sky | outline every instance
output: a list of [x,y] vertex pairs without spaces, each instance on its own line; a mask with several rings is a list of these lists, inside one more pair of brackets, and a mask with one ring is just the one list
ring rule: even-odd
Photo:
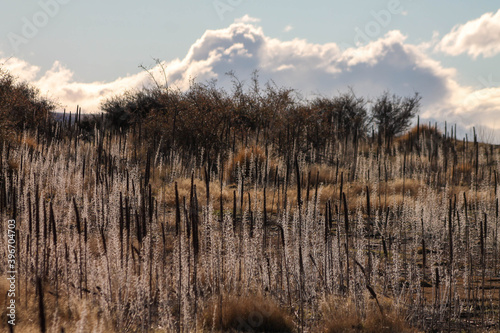
[[252,72],[257,69],[262,83],[272,79],[277,85],[294,88],[308,99],[319,95],[331,97],[352,88],[356,94],[372,100],[386,90],[405,97],[418,92],[423,96],[421,118],[426,121],[455,124],[465,132],[473,126],[480,129],[483,135],[500,141],[500,6],[493,1],[361,0],[354,1],[212,0],[185,1],[147,0],[142,2],[127,0],[119,1],[40,0],[36,1],[4,1],[0,15],[0,65],[18,77],[37,86],[43,95],[57,100],[62,108],[73,110],[80,104],[84,112],[98,112],[101,103],[106,99],[123,92],[152,84],[151,78],[140,66],[150,67],[158,80],[162,80],[161,70],[154,59],[159,59],[165,69],[169,86],[186,90],[192,80],[203,82],[215,79],[222,88],[230,89],[230,79],[224,74],[231,70],[244,82],[249,82]]

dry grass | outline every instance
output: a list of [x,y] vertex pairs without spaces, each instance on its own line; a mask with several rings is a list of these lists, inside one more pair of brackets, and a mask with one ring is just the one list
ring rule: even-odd
[[439,138],[443,135],[434,127],[427,125],[420,125],[420,129],[415,126],[409,130],[409,131],[395,139],[395,142],[400,144],[407,143],[411,140],[414,144],[417,139],[417,132],[422,139],[422,137],[428,140],[430,139],[434,140]]
[[[44,289],[44,309],[46,317],[46,326],[48,332],[91,332],[95,330],[102,332],[106,332],[113,333],[118,332],[112,328],[112,323],[104,319],[103,312],[98,304],[85,299],[85,295],[81,300],[74,297],[69,301],[67,296],[64,292],[60,290],[60,295],[57,306],[54,289]],[[16,292],[16,319],[15,332],[37,333],[40,332],[38,300],[35,296],[35,286],[30,284],[28,287],[28,299],[25,295],[25,286],[23,282]],[[1,318],[7,318],[7,312],[6,305],[8,300],[7,293],[9,286],[5,276],[0,277],[0,303],[2,306],[0,313]],[[0,332],[8,332],[7,320],[0,320]],[[44,283],[44,288],[48,288],[48,285]]]
[[272,300],[261,296],[244,296],[239,297],[231,296],[227,296],[223,299],[222,308],[222,321],[220,309],[217,298],[207,305],[203,313],[201,326],[207,331],[232,332],[240,332],[244,331],[257,332],[294,332],[294,324],[289,315]]
[[21,143],[26,145],[29,149],[34,150],[35,150],[38,148],[38,144],[36,138],[33,136],[26,136],[22,138],[22,142]]
[[238,170],[242,170],[241,171],[246,178],[250,175],[252,162],[257,169],[260,170],[265,162],[266,158],[264,152],[260,146],[253,146],[247,148],[243,147],[237,152],[229,162],[227,168],[227,172],[226,177],[231,182],[236,182],[237,180]]
[[[310,185],[312,186],[316,186],[316,184],[328,184],[332,183],[335,179],[335,168],[324,164],[314,164],[309,169],[311,173]],[[341,170],[339,170],[340,174]]]
[[381,301],[382,313],[374,300],[368,300],[365,313],[361,314],[357,309],[352,299],[347,299],[333,296],[326,299],[321,306],[321,310],[323,318],[322,326],[318,327],[318,331],[322,331],[326,333],[347,332],[401,333],[406,332],[415,332],[404,319],[401,314],[397,313],[391,301],[387,299]]
[[389,192],[393,192],[397,194],[403,194],[403,190],[405,196],[416,197],[421,187],[421,183],[418,181],[414,179],[405,179],[403,182],[403,179],[398,179],[391,183]]
[[468,184],[470,183],[472,174],[474,172],[471,164],[469,163],[459,163],[456,168],[455,171],[455,177],[457,177],[457,179],[463,183]]
[[9,159],[7,162],[7,168],[9,172],[13,172],[18,170],[19,166],[19,162],[18,161],[13,159]]
[[[181,204],[183,199],[189,200],[191,188],[191,178],[184,178],[186,177],[174,180],[178,186],[178,192]],[[166,204],[171,207],[174,207],[175,203],[175,186],[172,184],[167,184],[162,189]],[[203,179],[194,178],[193,184],[196,186],[197,197],[200,202],[205,202],[206,194],[206,185]],[[234,187],[223,186],[222,197],[224,207],[232,205],[233,195],[233,191],[237,189]],[[219,202],[221,193],[220,190],[220,182],[211,182],[209,188],[211,200],[217,200],[214,205]]]
[[[346,183],[344,185],[343,191],[350,202],[355,202],[364,204],[366,201],[366,187],[370,191],[372,208],[386,208],[386,206],[394,206],[394,207],[403,203],[403,189],[405,198],[416,198],[423,185],[418,180],[410,179],[406,179],[403,184],[403,179],[397,179],[386,183],[379,183],[377,193],[377,197],[373,197],[374,185],[360,182]],[[339,201],[340,197],[339,193],[340,189],[340,184],[334,185],[329,184],[324,186],[320,186],[321,194],[321,199],[320,203],[323,204],[328,200]],[[355,209],[355,205],[351,205],[350,209]]]

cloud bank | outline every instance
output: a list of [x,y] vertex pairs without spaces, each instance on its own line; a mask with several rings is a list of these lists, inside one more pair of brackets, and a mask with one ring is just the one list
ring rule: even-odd
[[436,50],[455,56],[465,53],[475,59],[480,56],[487,57],[492,57],[500,53],[500,10],[495,13],[487,13],[476,19],[468,22],[464,24],[455,26],[451,31],[443,37],[440,43],[436,46]]
[[[214,79],[224,88],[230,89],[230,78],[224,74],[232,70],[241,80],[248,80],[255,69],[263,82],[272,79],[276,84],[297,89],[303,96],[312,97],[319,94],[331,96],[352,87],[358,95],[374,98],[385,90],[406,96],[418,91],[423,97],[422,117],[452,123],[465,127],[481,125],[492,128],[500,128],[500,87],[490,87],[479,90],[460,85],[456,79],[456,69],[446,68],[427,54],[426,49],[406,42],[406,37],[399,31],[392,31],[378,39],[363,46],[341,49],[337,43],[316,44],[300,39],[285,41],[266,36],[256,19],[246,16],[223,29],[208,30],[193,44],[184,58],[163,62],[169,85],[181,89],[187,89],[192,79],[203,82]],[[74,109],[78,103],[85,112],[97,112],[102,100],[127,90],[136,89],[153,84],[147,72],[142,72],[117,79],[111,82],[75,82],[71,70],[56,62],[50,70],[41,73],[40,68],[15,58],[1,60],[14,74],[37,85],[49,97],[55,98],[64,106]],[[152,68],[152,73],[162,77],[160,65]],[[449,34],[458,33],[462,28],[456,28]],[[448,44],[446,37],[440,43]]]

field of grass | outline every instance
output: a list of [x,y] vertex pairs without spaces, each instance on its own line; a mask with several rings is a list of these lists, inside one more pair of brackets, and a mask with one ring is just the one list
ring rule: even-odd
[[[498,147],[476,142],[455,141],[426,126],[419,129],[419,135],[400,136],[387,148],[369,137],[354,146],[338,140],[320,150],[291,150],[288,159],[278,153],[279,147],[250,140],[235,142],[224,159],[217,155],[209,164],[203,154],[185,157],[173,149],[166,153],[154,149],[134,131],[119,132],[96,126],[90,135],[83,136],[78,123],[55,123],[51,135],[23,132],[0,148],[0,215],[3,222],[13,218],[17,220],[17,295],[16,332],[143,332],[247,331],[264,332],[386,332],[494,330],[500,328],[500,264],[498,258]],[[6,304],[8,285],[3,277],[0,286],[0,304]],[[0,238],[1,258],[7,258],[6,236]],[[0,223],[0,234],[7,235],[6,223]],[[0,330],[8,330],[6,320],[1,321]],[[0,316],[5,319],[8,311],[4,305]],[[1,265],[0,272],[6,278],[6,265]]]

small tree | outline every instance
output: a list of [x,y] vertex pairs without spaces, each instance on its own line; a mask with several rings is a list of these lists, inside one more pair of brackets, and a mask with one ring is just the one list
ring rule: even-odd
[[411,124],[412,118],[419,112],[421,97],[418,93],[411,97],[401,97],[394,94],[392,96],[386,91],[379,97],[377,99],[372,108],[372,118],[375,124],[378,128],[379,140],[384,138],[388,146],[395,135],[399,134],[408,129]]
[[317,98],[312,103],[312,108],[319,110],[325,124],[332,126],[338,138],[344,138],[350,136],[358,137],[364,135],[367,129],[367,119],[368,121],[365,98],[357,97],[351,88],[350,91],[341,94],[333,98]]

